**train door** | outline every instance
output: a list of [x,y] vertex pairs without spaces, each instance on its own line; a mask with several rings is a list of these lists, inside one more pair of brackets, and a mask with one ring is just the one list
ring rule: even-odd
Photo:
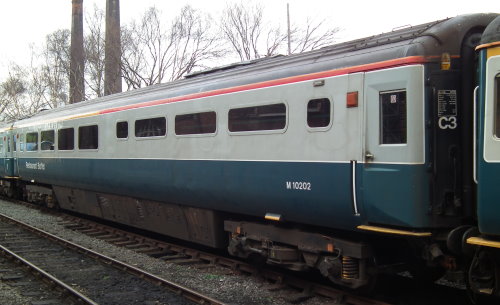
[[7,163],[6,160],[7,156],[6,145],[5,141],[7,140],[6,133],[0,133],[0,155],[1,159],[0,166],[0,175],[3,176],[1,177],[6,176],[6,170],[5,168]]
[[361,181],[359,173],[363,163],[363,156],[362,151],[363,143],[362,134],[363,122],[364,82],[364,73],[353,73],[348,75],[348,85],[346,97],[346,106],[347,108],[345,120],[349,138],[358,140],[358,142],[351,146],[355,149],[348,150],[348,161],[349,159],[351,164],[352,190],[352,211],[355,216],[363,216],[362,198],[360,198],[362,192],[360,191]]
[[479,161],[478,166],[477,178],[478,182],[478,210],[479,226],[481,233],[500,235],[500,223],[497,216],[500,215],[500,206],[497,201],[500,196],[499,178],[500,170],[500,47],[496,47],[482,52],[488,57],[486,62],[485,85],[483,89],[484,108],[482,108],[482,136],[478,139],[482,145],[482,156],[478,156]]
[[418,227],[427,225],[425,216],[428,210],[428,196],[425,192],[429,182],[425,182],[424,107],[424,66],[416,65],[369,72],[365,74],[364,91],[365,95],[364,108],[364,164],[362,171],[363,206],[366,211],[365,219],[370,223],[410,227]]
[[15,152],[15,140],[12,131],[8,131],[4,137],[4,146],[5,151],[4,164],[4,176],[9,177],[14,177],[15,173],[15,158],[14,160]]
[[19,150],[18,143],[18,137],[17,133],[12,133],[11,137],[12,139],[12,160],[13,158],[12,167],[12,176],[15,177],[19,176],[18,169],[18,148]]

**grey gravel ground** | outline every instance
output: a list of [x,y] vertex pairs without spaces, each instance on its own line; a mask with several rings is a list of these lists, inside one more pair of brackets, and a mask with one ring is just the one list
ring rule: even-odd
[[[298,292],[289,290],[269,291],[270,284],[253,277],[235,274],[228,274],[228,269],[217,267],[206,270],[201,270],[187,266],[181,266],[161,261],[108,243],[65,228],[57,223],[62,220],[57,217],[23,206],[0,200],[0,212],[14,218],[47,231],[53,234],[127,263],[141,268],[170,281],[180,284],[230,304],[243,304],[247,305],[258,304],[290,304],[285,300],[289,296]],[[0,281],[0,304],[8,304],[17,305],[26,303],[14,288],[7,286]],[[332,300],[315,297],[300,304],[308,305],[335,304]]]
[[31,301],[29,300],[25,297],[21,295],[20,295],[18,290],[8,285],[3,283],[0,280],[0,304],[19,305],[29,305]]

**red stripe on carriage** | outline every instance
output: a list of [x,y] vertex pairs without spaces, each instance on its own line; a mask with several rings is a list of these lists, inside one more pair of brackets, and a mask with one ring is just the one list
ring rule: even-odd
[[308,74],[261,82],[233,87],[209,91],[164,99],[140,103],[103,110],[98,112],[100,114],[104,114],[128,110],[159,105],[195,99],[227,94],[282,85],[318,79],[359,72],[365,72],[387,68],[424,63],[429,61],[423,56],[412,56],[403,58],[390,60],[368,64],[344,68]]

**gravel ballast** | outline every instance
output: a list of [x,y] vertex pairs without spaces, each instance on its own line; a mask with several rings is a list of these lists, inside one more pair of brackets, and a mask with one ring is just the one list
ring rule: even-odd
[[[59,224],[63,220],[56,216],[41,212],[41,211],[6,201],[0,200],[0,212],[6,215],[19,220],[63,238],[124,262],[138,267],[165,279],[187,287],[229,304],[243,304],[247,305],[258,304],[290,304],[286,301],[287,297],[298,292],[290,290],[270,291],[267,288],[273,285],[250,276],[235,274],[228,274],[228,269],[216,267],[205,270],[169,263],[126,249],[118,247],[101,240],[90,237],[75,231],[70,230]],[[0,282],[0,300],[9,300],[18,298],[14,288],[3,289],[5,285]],[[305,305],[332,304],[331,300],[316,297],[301,303]],[[20,301],[11,304],[24,304]]]

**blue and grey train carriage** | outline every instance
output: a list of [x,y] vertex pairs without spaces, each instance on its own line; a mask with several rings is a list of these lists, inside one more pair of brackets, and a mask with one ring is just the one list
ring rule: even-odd
[[500,190],[499,186],[500,170],[500,18],[496,18],[487,28],[482,36],[481,43],[477,48],[478,56],[479,80],[475,95],[477,99],[474,114],[477,120],[474,143],[474,178],[477,184],[477,208],[478,228],[472,227],[466,231],[467,243],[475,246],[472,261],[468,275],[471,288],[477,293],[500,295]]
[[[336,283],[355,288],[370,285],[383,267],[405,264],[416,273],[454,267],[465,231],[477,225],[473,157],[474,87],[484,79],[476,77],[476,50],[483,32],[498,14],[474,14],[438,21],[336,45],[303,54],[265,58],[192,74],[182,80],[54,109],[14,123],[1,129],[3,165],[3,190],[12,196],[23,196],[29,200],[157,232],[212,247],[228,249],[230,254],[246,258],[258,255],[273,264],[296,270],[316,269]],[[479,181],[483,180],[489,162],[479,162]],[[480,204],[480,224],[483,210],[489,207]],[[495,188],[493,182],[484,189]],[[484,228],[499,228],[490,224]]]

